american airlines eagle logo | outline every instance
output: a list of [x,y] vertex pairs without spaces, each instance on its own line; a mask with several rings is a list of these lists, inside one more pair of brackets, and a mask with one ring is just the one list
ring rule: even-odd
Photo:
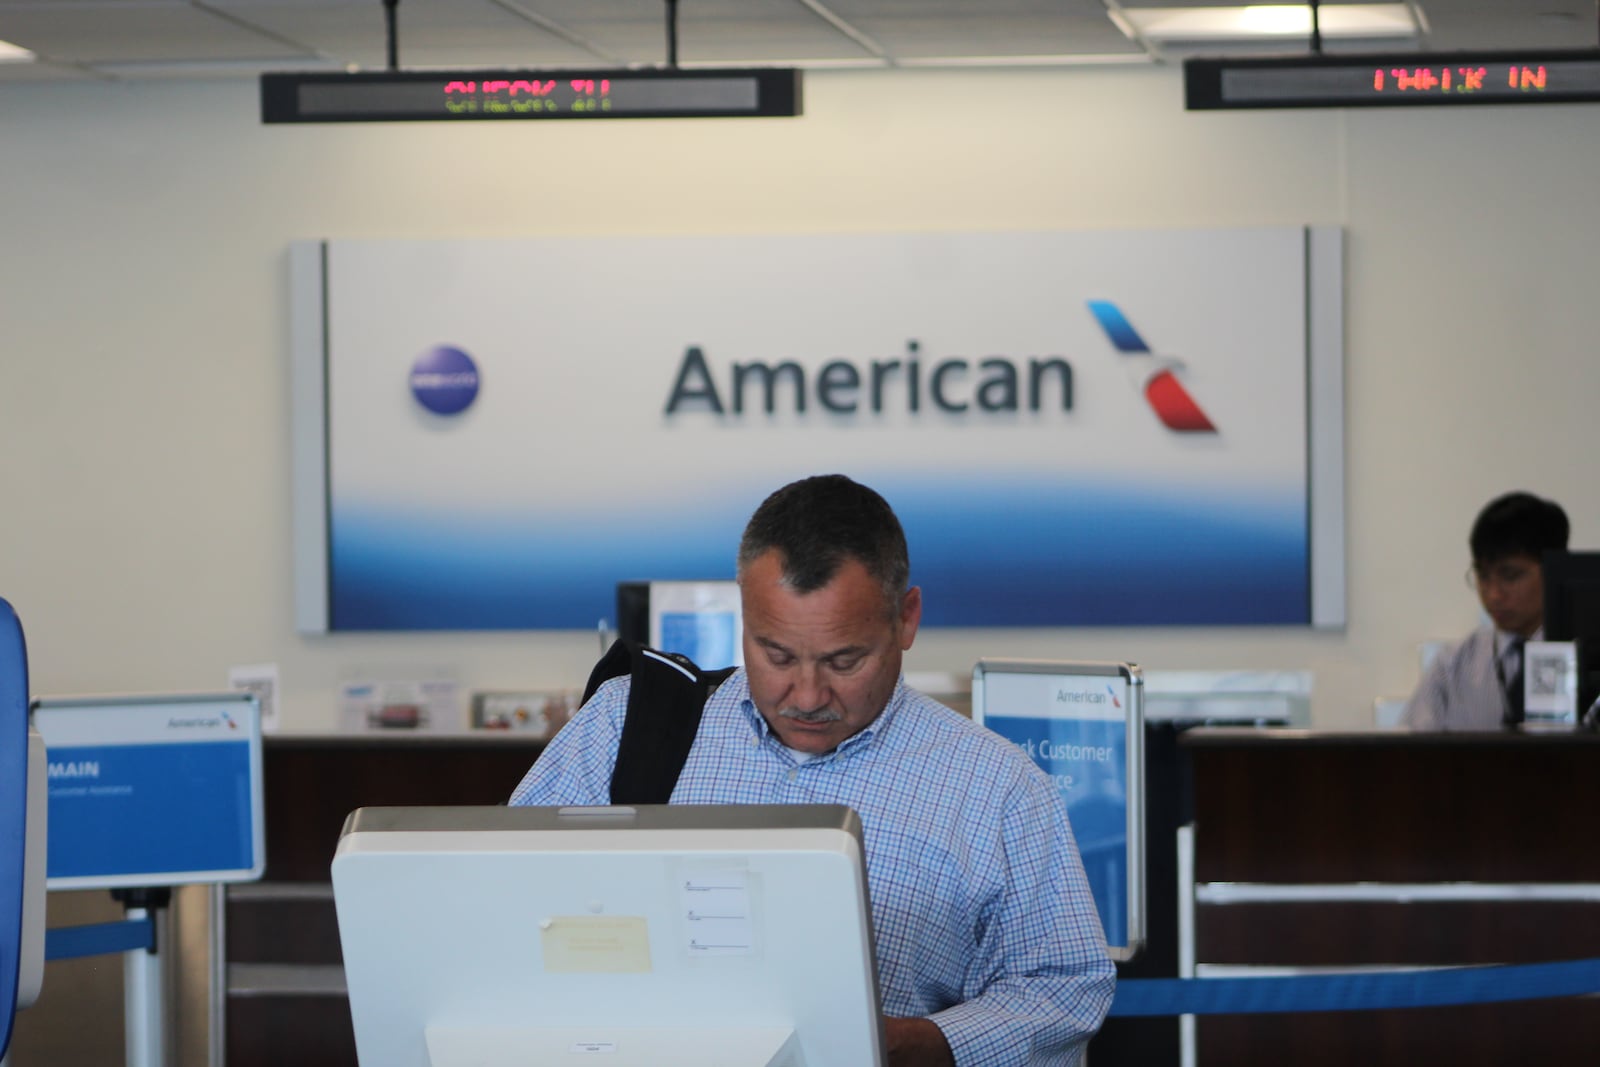
[[1182,361],[1154,354],[1115,303],[1093,299],[1088,306],[1114,347],[1121,353],[1132,383],[1144,396],[1163,425],[1176,433],[1217,433],[1216,427],[1179,380],[1178,373],[1183,367]]

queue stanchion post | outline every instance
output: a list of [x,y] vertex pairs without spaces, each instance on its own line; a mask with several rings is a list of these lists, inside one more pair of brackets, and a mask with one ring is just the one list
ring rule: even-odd
[[125,1054],[127,1067],[166,1067],[165,987],[161,946],[162,915],[171,903],[171,888],[112,889],[112,897],[123,904],[127,920],[148,920],[152,928],[149,948],[136,948],[123,953],[124,983]]

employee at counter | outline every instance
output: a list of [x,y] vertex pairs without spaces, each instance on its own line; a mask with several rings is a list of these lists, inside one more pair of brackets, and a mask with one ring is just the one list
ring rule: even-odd
[[1523,644],[1543,637],[1544,584],[1541,560],[1545,551],[1566,549],[1570,530],[1568,516],[1558,504],[1525,492],[1512,492],[1490,501],[1477,516],[1468,538],[1473,562],[1466,576],[1491,621],[1438,655],[1405,706],[1401,723],[1414,730],[1491,730],[1520,723],[1523,718]]

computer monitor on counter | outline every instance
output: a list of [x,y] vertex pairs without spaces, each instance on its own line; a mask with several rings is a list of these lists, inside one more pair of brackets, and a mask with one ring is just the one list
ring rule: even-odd
[[1573,641],[1577,647],[1577,713],[1579,721],[1593,727],[1600,726],[1600,710],[1592,717],[1586,716],[1600,697],[1600,551],[1566,552],[1548,552],[1543,559],[1544,605],[1544,638],[1548,641]]
[[618,582],[616,595],[618,636],[664,651],[686,655],[700,667],[709,670],[743,665],[742,632],[742,606],[737,582],[732,579],[711,580],[673,580]]

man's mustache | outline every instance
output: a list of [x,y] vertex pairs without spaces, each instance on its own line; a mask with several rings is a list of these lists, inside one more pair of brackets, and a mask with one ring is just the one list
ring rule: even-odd
[[842,716],[839,712],[826,708],[808,710],[792,707],[780,709],[778,713],[781,717],[805,724],[820,724],[840,721]]

